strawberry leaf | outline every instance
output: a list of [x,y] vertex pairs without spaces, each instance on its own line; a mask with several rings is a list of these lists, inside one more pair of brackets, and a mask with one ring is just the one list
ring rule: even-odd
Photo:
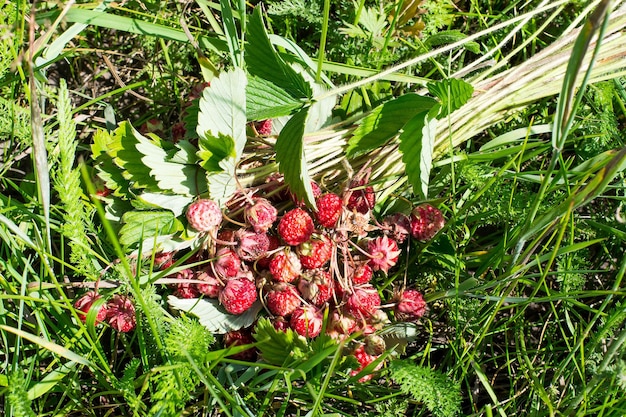
[[296,196],[298,200],[303,201],[311,207],[315,207],[315,203],[311,183],[311,179],[308,173],[307,162],[304,150],[303,138],[309,107],[302,109],[292,117],[283,128],[278,138],[275,146],[276,158],[279,163],[279,171],[283,174],[285,181],[289,186],[292,193]]
[[266,318],[260,318],[255,327],[254,337],[257,341],[257,346],[264,360],[271,364],[279,366],[285,365],[288,359],[299,359],[305,356],[309,351],[305,340],[290,328],[284,331],[275,329],[271,321]]
[[270,118],[274,118],[291,114],[303,105],[303,100],[291,96],[288,92],[271,82],[259,77],[251,76],[247,87],[246,96],[246,102],[247,118],[250,120],[261,120]]
[[409,182],[413,187],[414,193],[425,199],[427,198],[430,172],[432,165],[432,157],[437,119],[433,115],[440,111],[438,104],[429,112],[424,112],[420,113],[407,122],[402,132],[399,137],[400,142],[399,149],[402,153],[402,159],[405,164],[405,170]]
[[437,103],[434,99],[411,93],[409,93],[387,102],[374,109],[369,115],[362,119],[361,123],[355,130],[352,136],[348,142],[348,146],[346,150],[347,156],[351,158],[366,153],[383,145],[398,134],[402,127],[417,114],[430,110]]
[[224,159],[229,158],[236,159],[235,143],[232,137],[220,134],[216,138],[207,134],[207,136],[199,140],[199,150],[196,155],[200,158],[200,165],[209,172],[219,172],[225,170],[220,164]]
[[161,208],[170,210],[174,213],[175,217],[181,216],[185,212],[185,207],[193,201],[193,197],[178,195],[172,195],[161,193],[144,193],[137,196],[137,199],[155,208]]
[[444,117],[463,106],[471,97],[474,90],[472,85],[462,80],[452,78],[449,79],[428,83],[427,88],[432,95],[438,97],[441,101],[441,108],[437,118],[440,119]]
[[151,211],[144,210],[140,211],[134,211],[126,212],[121,218],[123,225],[120,231],[120,243],[125,246],[131,246],[138,243],[143,239],[149,239],[158,236],[171,234],[183,230],[183,226],[181,222],[176,219],[173,212],[168,210],[160,211]]
[[215,299],[181,299],[169,294],[167,301],[169,305],[173,308],[189,313],[198,317],[200,323],[212,333],[223,334],[232,330],[237,330],[252,325],[262,307],[261,303],[257,301],[256,303],[241,315],[234,315],[226,313],[219,305],[219,301]]

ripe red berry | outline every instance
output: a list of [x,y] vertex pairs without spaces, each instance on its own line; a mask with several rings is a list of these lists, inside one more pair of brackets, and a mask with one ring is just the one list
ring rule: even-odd
[[394,309],[396,321],[413,321],[418,319],[424,315],[426,311],[426,303],[422,295],[419,291],[412,289],[407,289],[396,295],[397,303]]
[[369,264],[374,271],[382,271],[386,274],[390,268],[395,265],[401,252],[396,241],[385,236],[381,236],[370,240],[367,245],[367,251],[370,259]]
[[269,245],[267,251],[268,255],[263,256],[257,259],[256,266],[261,269],[265,269],[269,268],[270,262],[272,257],[271,252],[278,248],[280,244],[278,237],[272,235],[268,235]]
[[310,240],[299,245],[297,252],[299,255],[300,261],[303,267],[307,269],[312,269],[319,268],[325,265],[332,257],[333,245],[329,237],[325,235],[313,235]]
[[244,215],[247,222],[251,225],[255,232],[260,233],[264,233],[268,231],[277,219],[277,211],[270,201],[264,198],[255,197],[252,199],[253,203],[246,206],[244,210]]
[[186,216],[190,226],[199,232],[207,232],[215,229],[222,223],[222,214],[218,204],[212,200],[208,199],[200,199],[190,204],[186,212]]
[[187,268],[176,273],[175,277],[183,282],[175,284],[176,289],[174,295],[178,297],[187,299],[198,298],[199,294],[196,285],[187,281],[195,278],[195,272],[191,269]]
[[298,289],[303,298],[316,306],[320,307],[332,298],[334,291],[334,284],[330,273],[331,272],[319,269],[304,271],[298,283]]
[[235,241],[237,242],[236,251],[237,255],[244,261],[254,261],[266,255],[268,248],[269,250],[270,241],[266,233],[257,233],[248,229],[240,229],[235,232]]
[[291,315],[302,303],[297,290],[292,284],[282,282],[273,285],[266,295],[266,305],[272,314],[285,317]]
[[323,314],[317,307],[311,306],[304,306],[296,309],[292,314],[290,321],[290,327],[297,333],[302,336],[312,338],[318,336],[321,332],[323,324]]
[[241,268],[241,260],[239,257],[232,249],[224,247],[218,250],[216,254],[216,257],[212,264],[215,274],[220,278],[228,278],[236,276],[239,272]]
[[197,274],[196,279],[204,282],[201,283],[197,283],[196,287],[199,293],[204,295],[210,298],[218,298],[220,292],[225,285],[217,278],[213,274],[212,270],[208,267],[206,270]]
[[[103,297],[95,291],[91,290],[86,293],[77,300],[74,304],[75,309],[78,310],[78,315],[83,323],[86,321],[87,315],[95,302]],[[107,309],[106,304],[103,304],[98,307],[95,322],[97,324],[105,320],[107,313]]]
[[257,133],[261,136],[267,136],[271,135],[272,131],[272,119],[266,119],[254,123]]
[[314,225],[311,216],[304,210],[299,208],[295,208],[286,213],[281,219],[278,226],[278,234],[287,245],[295,246],[307,241],[311,236],[314,230]]
[[317,198],[316,203],[317,208],[316,217],[317,223],[324,227],[334,228],[341,215],[343,207],[343,201],[337,194],[331,193],[327,193]]
[[[232,330],[226,333],[223,340],[225,348],[251,344],[255,342],[250,329],[241,329],[239,330]],[[258,352],[256,348],[253,347],[232,355],[230,357],[234,359],[246,361],[255,361],[257,357]]]
[[[363,345],[361,345],[354,350],[352,354],[356,358],[360,365],[358,369],[352,371],[350,375],[354,376],[360,373],[364,369],[379,357],[368,353]],[[358,382],[365,382],[370,380],[374,377],[371,373],[360,378]],[[375,370],[379,370],[382,366],[382,362],[376,366]]]
[[423,204],[414,208],[410,216],[411,226],[411,233],[414,238],[418,240],[425,241],[432,239],[445,225],[445,221],[440,210],[429,204]]
[[132,331],[136,326],[136,321],[135,308],[133,302],[128,296],[120,295],[116,295],[107,303],[107,311],[106,320],[110,326],[119,332],[123,332],[124,333]]
[[368,283],[371,279],[373,275],[373,270],[368,264],[362,263],[355,268],[351,277],[353,285],[359,285]]
[[[310,182],[313,194],[313,198],[316,199],[322,194],[320,186],[314,181]],[[304,200],[297,200],[297,198],[294,193],[289,192],[291,199],[296,207],[303,208],[306,206]]]
[[352,294],[349,295],[346,301],[345,308],[348,313],[357,319],[364,319],[373,315],[381,304],[381,299],[376,289],[372,286],[368,284],[354,288]]
[[360,180],[358,181],[352,181],[350,184],[350,189],[348,192],[347,204],[346,205],[349,210],[354,210],[362,214],[365,214],[372,210],[375,204],[375,194],[372,186],[364,186],[366,181]]
[[238,278],[233,278],[227,281],[224,287],[220,292],[218,297],[220,302],[226,310],[228,312],[235,315],[239,315],[243,313],[253,305],[257,298],[255,282],[246,276]]
[[302,270],[301,263],[297,255],[289,249],[283,249],[273,255],[269,265],[269,269],[272,276],[276,281],[285,282],[292,282],[300,275]]

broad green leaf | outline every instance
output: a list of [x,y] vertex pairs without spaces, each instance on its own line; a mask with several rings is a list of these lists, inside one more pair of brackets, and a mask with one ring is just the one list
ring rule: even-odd
[[315,203],[311,186],[311,179],[308,172],[306,156],[304,151],[303,136],[307,118],[309,107],[302,109],[292,117],[283,128],[278,138],[275,146],[276,158],[279,164],[279,170],[283,175],[286,182],[298,200],[305,201],[305,203],[311,207],[315,207]]
[[462,80],[451,78],[449,79],[433,82],[427,84],[427,88],[432,95],[438,97],[441,101],[441,108],[438,117],[440,119],[460,108],[471,98],[474,90],[472,85]]
[[[438,46],[455,43],[466,38],[468,36],[457,30],[448,30],[446,31],[441,31],[429,37],[423,42],[424,46],[430,49]],[[476,54],[480,54],[480,47],[478,43],[474,42],[468,42],[463,46],[470,51]]]
[[255,327],[255,331],[254,336],[257,341],[257,346],[264,360],[271,364],[279,366],[286,364],[289,359],[298,359],[304,357],[309,350],[306,341],[291,329],[284,331],[276,330],[268,318],[260,318]]
[[144,193],[136,197],[137,199],[155,207],[171,210],[174,214],[175,217],[179,217],[184,213],[186,206],[190,204],[193,201],[193,197],[180,195],[170,195],[163,193]]
[[418,95],[413,93],[409,93],[387,102],[376,108],[362,120],[360,125],[355,130],[348,143],[348,147],[346,150],[347,156],[351,158],[368,152],[381,146],[394,137],[399,134],[404,125],[416,115],[420,113],[429,111],[436,103],[434,99]]
[[200,159],[200,164],[206,171],[213,172],[219,172],[224,169],[219,165],[224,159],[231,158],[235,159],[237,157],[235,149],[235,143],[232,137],[220,134],[218,137],[214,137],[207,134],[205,137],[201,137],[199,141],[199,147],[200,149],[197,154]]
[[424,112],[417,115],[408,122],[406,124],[399,138],[400,142],[399,148],[402,153],[402,159],[405,164],[405,170],[409,182],[413,187],[414,193],[425,199],[427,198],[430,173],[432,166],[432,158],[437,120],[432,114],[437,112],[439,106],[435,106],[431,112]]
[[261,7],[256,7],[249,21],[247,37],[247,43],[245,47],[245,59],[249,74],[256,76],[271,82],[286,92],[294,98],[299,99],[303,99],[310,98],[312,94],[311,88],[301,75],[297,72],[280,57],[272,45],[266,32],[261,14]]
[[168,210],[158,211],[150,211],[145,210],[141,211],[132,211],[125,213],[122,217],[122,221],[123,225],[120,231],[120,243],[125,246],[131,246],[139,242],[143,239],[149,239],[158,236],[171,234],[184,229],[182,225],[176,218],[173,212]]
[[232,330],[237,330],[252,325],[256,319],[259,312],[263,307],[261,303],[257,301],[256,303],[241,315],[234,315],[226,313],[219,305],[219,301],[214,299],[182,299],[169,295],[167,300],[169,305],[173,308],[183,311],[196,316],[201,324],[213,333],[222,334]]
[[271,82],[258,77],[251,76],[248,83],[246,95],[246,102],[247,118],[250,120],[260,120],[293,114],[292,113],[303,105],[303,100],[295,98],[285,91]]
[[[235,176],[228,171],[223,171],[221,172],[207,172],[206,178],[208,185],[208,191],[210,198],[217,202],[221,207],[230,199],[237,189],[237,181]],[[234,165],[232,169],[234,170]]]

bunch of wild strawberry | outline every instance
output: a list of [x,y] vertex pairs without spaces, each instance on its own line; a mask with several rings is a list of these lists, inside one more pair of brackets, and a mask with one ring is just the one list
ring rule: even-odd
[[[116,331],[125,333],[134,330],[136,326],[136,317],[134,304],[128,296],[116,294],[109,300],[103,303],[97,301],[103,298],[95,289],[87,292],[75,301],[74,306],[78,313],[79,317],[84,323],[91,308],[97,308],[96,314],[95,323],[107,322]],[[93,305],[98,303],[97,307]]]
[[[327,333],[339,339],[360,331],[367,337],[352,352],[364,369],[385,350],[384,342],[373,334],[391,322],[387,310],[393,310],[392,319],[396,321],[415,321],[426,312],[426,304],[421,293],[414,289],[400,288],[385,305],[377,289],[371,282],[376,275],[386,275],[397,263],[404,243],[409,239],[430,240],[445,224],[440,210],[428,204],[417,206],[409,216],[398,212],[378,221],[372,215],[376,195],[364,176],[351,181],[341,195],[329,192],[322,193],[318,184],[312,183],[316,200],[316,210],[310,210],[288,193],[240,195],[228,204],[226,215],[213,200],[201,199],[190,204],[186,213],[189,226],[198,232],[207,234],[208,263],[199,270],[186,269],[176,275],[185,281],[176,286],[175,295],[183,298],[216,297],[226,311],[235,315],[244,313],[260,300],[277,329],[291,328],[303,337],[313,338],[319,335],[323,327],[324,308],[329,308],[329,321],[326,325]],[[252,340],[245,330],[228,334],[225,339],[227,343],[241,344]],[[277,207],[291,206],[279,216]]]

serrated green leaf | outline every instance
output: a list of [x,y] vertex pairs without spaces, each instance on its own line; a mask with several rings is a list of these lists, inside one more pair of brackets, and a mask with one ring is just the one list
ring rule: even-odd
[[425,199],[427,198],[430,172],[432,165],[432,157],[437,119],[432,114],[438,112],[438,106],[435,106],[431,112],[423,112],[417,115],[407,122],[399,138],[400,142],[399,149],[402,153],[402,159],[405,165],[406,174],[409,182],[413,187],[414,193]]
[[279,164],[279,171],[283,174],[285,181],[289,186],[291,191],[299,201],[303,201],[311,207],[315,207],[315,202],[311,185],[311,179],[308,172],[306,156],[304,151],[303,136],[307,118],[309,107],[302,109],[291,118],[282,129],[275,146],[276,158]]
[[125,246],[131,246],[139,242],[143,239],[149,239],[156,236],[172,234],[183,229],[182,223],[177,220],[172,211],[165,210],[163,211],[133,211],[125,213],[122,217],[122,221],[123,225],[120,231],[120,243]]
[[250,120],[260,120],[293,114],[292,113],[303,105],[303,100],[295,98],[284,90],[273,83],[258,77],[250,76],[246,92],[246,104],[247,118]]
[[309,350],[307,346],[306,341],[299,337],[299,335],[290,329],[283,331],[275,329],[272,323],[266,318],[259,319],[255,328],[254,338],[258,341],[257,346],[264,360],[269,363],[280,366],[285,365],[288,359],[298,359],[304,357]]
[[[236,177],[228,171],[224,171],[220,172],[207,172],[206,178],[208,185],[208,189],[209,197],[215,201],[221,206],[223,206],[230,199],[237,189],[237,184]],[[221,162],[226,162],[227,160]],[[234,165],[232,169],[234,170]]]
[[153,207],[150,208],[161,208],[173,211],[175,217],[179,217],[184,213],[186,206],[190,204],[193,200],[193,197],[189,196],[175,195],[170,195],[162,193],[144,193],[136,197],[137,199]]
[[[455,43],[466,38],[468,36],[457,30],[448,30],[446,31],[441,31],[427,38],[424,42],[424,46],[430,49],[438,46]],[[474,42],[467,42],[464,46],[466,49],[474,53],[479,54],[480,52],[480,47],[478,43]]]
[[437,103],[433,98],[425,97],[413,93],[409,93],[387,102],[374,109],[370,114],[363,119],[361,123],[355,130],[348,143],[348,147],[346,150],[347,156],[350,158],[366,153],[379,147],[399,133],[403,126],[417,114],[430,110]]
[[312,92],[308,83],[304,80],[302,76],[298,73],[281,58],[273,47],[265,30],[260,7],[256,7],[249,21],[248,29],[246,37],[248,41],[245,47],[245,59],[249,74],[256,76],[271,82],[285,91],[295,99],[302,99],[311,98]]
[[232,137],[221,134],[217,138],[208,134],[199,140],[199,150],[196,155],[200,158],[200,164],[207,172],[220,172],[224,169],[219,164],[225,159],[230,158],[234,159],[237,157],[235,147],[235,143]]
[[438,81],[427,84],[427,88],[432,95],[438,97],[441,101],[441,108],[438,117],[440,119],[460,108],[470,99],[473,93],[474,89],[472,85],[462,80],[452,78],[444,80]]

